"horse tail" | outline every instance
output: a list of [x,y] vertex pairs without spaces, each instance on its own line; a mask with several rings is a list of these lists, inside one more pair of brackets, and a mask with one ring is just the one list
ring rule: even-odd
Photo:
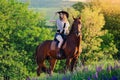
[[37,61],[37,55],[39,44],[36,48],[36,50],[34,56],[35,60]]
[[37,46],[36,49],[35,58],[38,65],[41,63],[43,63],[45,59],[47,56],[48,51],[50,43],[49,45],[49,42],[51,41],[44,41],[44,42]]
[[44,43],[43,41],[43,43],[39,45],[36,47],[36,51],[35,56],[36,62],[39,66],[40,63],[43,63],[45,57],[44,46],[45,46]]

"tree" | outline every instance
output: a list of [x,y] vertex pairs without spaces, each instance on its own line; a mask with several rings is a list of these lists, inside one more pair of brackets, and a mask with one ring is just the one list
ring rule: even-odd
[[118,50],[117,54],[114,55],[115,60],[116,59],[120,59],[120,45],[119,47],[120,43],[120,39],[119,41],[120,37],[119,34],[120,36],[120,4],[119,6],[120,2],[119,0],[113,0],[115,1],[111,0],[103,0],[105,1],[97,0],[93,0],[90,4],[93,6],[95,6],[102,9],[101,10],[101,11],[104,15],[106,23],[103,28],[105,31],[107,28],[108,32],[109,33],[110,33],[114,35],[114,43],[115,43]]
[[92,61],[97,61],[102,57],[104,56],[102,55],[103,56],[99,56],[97,55],[102,54],[101,52],[100,54],[100,46],[102,41],[103,40],[99,37],[104,35],[104,31],[101,30],[103,26],[105,23],[104,18],[102,13],[100,13],[100,9],[99,9],[95,7],[91,7],[87,6],[89,7],[85,7],[85,9],[83,9],[81,13],[82,19],[82,24],[83,40],[83,52],[82,56],[83,60],[87,61],[88,63]]
[[107,31],[102,37],[101,35],[101,39],[104,41],[101,43],[101,50],[104,55],[104,58],[109,59],[113,59],[113,56],[116,55],[117,51],[118,53],[118,48],[117,50],[114,40],[114,35],[110,33]]
[[72,7],[78,11],[80,11],[80,12],[85,8],[86,7],[84,6],[88,4],[81,2],[77,2],[79,3],[74,4]]
[[14,80],[21,80],[26,78],[26,76],[33,76],[36,72],[36,65],[34,55],[37,45],[38,45],[44,40],[48,39],[52,39],[51,35],[52,36],[53,35],[50,29],[46,28],[44,28],[45,26],[45,19],[38,13],[28,9],[28,4],[22,3],[15,0],[0,0],[0,71],[0,76],[3,76],[5,80],[7,77],[7,80],[11,79]]

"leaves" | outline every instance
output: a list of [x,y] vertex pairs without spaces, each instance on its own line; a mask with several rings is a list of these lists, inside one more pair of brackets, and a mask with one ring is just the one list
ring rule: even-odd
[[[120,48],[119,44],[120,46],[120,40],[119,42],[120,35],[119,37],[120,33],[120,4],[119,6],[120,2],[119,0],[111,1],[113,0],[104,0],[104,2],[99,0],[93,0],[91,3],[92,5],[97,7],[100,8],[101,8],[101,12],[104,14],[105,18],[106,24],[105,24],[103,29],[106,30],[108,30],[108,34],[111,33],[109,34],[113,34],[114,38],[113,38],[110,40],[114,39],[113,40],[110,44],[111,45],[107,45],[105,51],[110,52],[112,55],[113,53],[116,60],[116,58],[119,59],[120,57],[119,58]],[[110,38],[110,36],[108,40],[109,42]],[[109,48],[108,50],[108,47],[111,47],[111,49]],[[108,36],[105,37],[108,38]],[[116,50],[117,47],[118,50]],[[105,38],[104,39],[105,41]]]
[[40,44],[43,40],[50,39],[51,39],[51,35],[53,35],[50,29],[46,28],[42,28],[45,27],[45,19],[44,19],[39,16],[42,16],[38,13],[28,9],[28,5],[23,3],[18,2],[14,0],[1,0],[0,3],[1,4],[0,7],[0,71],[1,69],[0,75],[5,76],[3,75],[10,77],[10,79],[14,80],[19,79],[25,79],[25,78],[29,73],[30,72],[32,76],[36,70],[35,71],[36,64],[34,58],[34,54],[36,46]]

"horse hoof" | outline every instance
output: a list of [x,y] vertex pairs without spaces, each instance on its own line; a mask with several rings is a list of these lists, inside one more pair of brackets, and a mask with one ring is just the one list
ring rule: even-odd
[[40,74],[41,73],[37,72],[37,76],[40,76]]
[[37,75],[38,78],[40,75]]
[[48,71],[49,76],[52,76],[53,75],[53,71]]
[[37,74],[37,76],[40,76],[40,74]]

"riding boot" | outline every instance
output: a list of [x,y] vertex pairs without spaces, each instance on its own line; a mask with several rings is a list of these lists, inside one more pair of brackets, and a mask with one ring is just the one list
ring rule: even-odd
[[57,57],[60,58],[61,57],[60,48],[57,48]]

